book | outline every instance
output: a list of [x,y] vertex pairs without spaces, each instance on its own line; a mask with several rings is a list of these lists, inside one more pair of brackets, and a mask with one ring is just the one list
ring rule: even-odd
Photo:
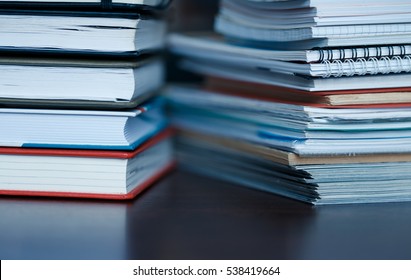
[[96,109],[113,108],[134,108],[147,99],[163,86],[164,80],[164,66],[160,59],[150,57],[145,59],[123,60],[111,60],[60,58],[51,58],[6,57],[2,56],[0,60],[0,74],[3,78],[0,82],[0,103],[8,106],[37,107],[46,106],[50,108],[92,108]]
[[[411,45],[397,45],[389,46],[383,45],[362,47],[340,48],[329,48],[306,50],[280,50],[265,48],[254,48],[247,46],[236,44],[228,44],[227,40],[219,34],[207,32],[203,33],[187,33],[185,34],[173,33],[168,36],[167,41],[169,47],[173,52],[177,54],[194,56],[196,51],[202,52],[196,56],[205,55],[211,55],[215,53],[223,55],[244,56],[252,58],[271,61],[271,60],[301,62],[313,63],[311,62],[321,63],[327,61],[332,62],[338,60],[344,61],[349,59],[356,60],[363,58],[367,60],[373,57],[380,58],[384,57],[391,58],[399,56],[404,57],[411,54]],[[204,52],[211,52],[209,54]]]
[[411,3],[404,1],[397,1],[393,2],[387,1],[377,3],[374,1],[365,1],[360,4],[353,1],[346,1],[339,3],[332,1],[317,2],[311,1],[269,1],[229,0],[221,0],[220,5],[219,14],[245,22],[251,22],[256,26],[275,28],[297,28],[313,26],[348,25],[409,22],[409,18],[411,11]]
[[235,43],[267,48],[288,50],[309,49],[325,47],[384,45],[406,44],[410,41],[406,38],[410,31],[409,16],[411,12],[411,4],[405,1],[394,2],[382,1],[377,3],[370,1],[362,4],[349,2],[339,3],[303,1],[275,1],[225,0],[221,2],[219,13],[215,21],[215,30],[223,34]]
[[166,127],[167,122],[163,108],[164,101],[160,99],[155,99],[132,110],[113,111],[101,110],[68,110],[46,109],[32,109],[0,108],[0,146],[42,148],[87,149],[116,150],[132,150]]
[[45,196],[105,199],[132,199],[160,178],[173,167],[173,162],[170,135],[171,131],[164,131],[132,151],[126,152],[120,151],[73,150],[55,149],[0,148],[0,195]]
[[248,153],[270,161],[274,163],[291,166],[306,165],[342,164],[351,164],[391,162],[411,162],[411,153],[393,154],[386,153],[360,154],[351,154],[347,156],[335,155],[299,155],[292,152],[282,150],[237,139],[233,139],[228,137],[224,137],[187,130],[179,130],[177,136],[178,142],[186,147],[192,146],[193,150],[196,148],[203,149],[212,149],[218,153],[218,151],[235,153],[239,154],[244,153]]
[[310,49],[318,47],[336,47],[351,46],[374,45],[381,45],[385,44],[390,45],[410,43],[409,36],[411,33],[411,23],[375,24],[351,25],[329,26],[318,26],[290,29],[276,29],[255,27],[251,24],[246,25],[225,16],[219,15],[215,22],[215,30],[220,33],[232,39],[233,42],[238,42],[245,45],[249,44],[264,47],[270,46],[275,49]]
[[32,10],[28,11],[22,10],[0,10],[0,31],[2,35],[0,39],[0,51],[12,53],[60,53],[64,54],[69,53],[76,54],[107,55],[134,56],[138,54],[156,51],[163,47],[166,26],[162,20],[136,13],[120,13],[98,12]]
[[241,152],[225,145],[226,143],[214,145],[207,142],[186,140],[184,135],[178,138],[177,145],[177,158],[183,168],[205,175],[236,183],[241,186],[253,188],[262,191],[272,193],[315,205],[366,203],[397,202],[411,201],[411,194],[409,169],[411,165],[410,161],[400,162],[395,161],[389,162],[349,163],[338,163],[302,164],[291,166],[275,162],[252,152]]
[[375,108],[390,107],[406,107],[411,106],[411,88],[366,89],[364,90],[350,90],[328,91],[311,92],[283,87],[274,86],[257,83],[232,80],[214,77],[206,77],[206,81],[203,88],[208,91],[217,92],[237,96],[284,103],[329,108],[369,108],[374,106]]
[[48,0],[44,1],[34,0],[0,0],[0,8],[52,8],[56,9],[61,8],[68,9],[79,8],[86,9],[84,8],[95,9],[108,10],[124,8],[122,9],[130,9],[134,8],[145,9],[163,8],[169,4],[172,0]]
[[411,152],[410,146],[411,140],[410,112],[409,107],[393,108],[330,109],[299,105],[295,105],[221,94],[192,88],[177,86],[168,88],[167,94],[173,110],[172,122],[178,127],[187,130],[245,141],[279,149],[297,154],[301,156],[369,154],[376,153],[406,153]]
[[411,4],[406,0],[397,0],[393,1],[381,0],[365,0],[360,2],[353,0],[349,0],[341,2],[325,0],[223,0],[222,4],[228,3],[232,5],[236,4],[238,8],[240,6],[245,7],[243,8],[266,10],[293,10],[296,12],[305,12],[323,16],[327,14],[335,16],[336,15],[365,15],[369,13],[374,13],[381,14],[382,12],[389,13],[401,13],[401,10],[407,9]]
[[187,59],[181,61],[181,67],[191,72],[205,76],[210,76],[238,81],[244,81],[282,87],[286,87],[306,91],[312,91],[314,92],[321,91],[356,90],[369,89],[397,88],[406,88],[411,87],[410,74],[408,73],[370,75],[358,76],[330,77],[331,78],[313,77],[288,73],[271,72],[265,69],[255,69],[235,67],[234,66],[200,60]]
[[[363,51],[368,53],[368,58],[346,59],[328,61],[323,59],[321,63],[301,63],[263,58],[259,57],[259,51],[254,48],[231,46],[222,41],[212,40],[210,44],[208,38],[200,37],[199,39],[192,37],[182,38],[181,34],[170,38],[170,42],[173,52],[190,58],[243,68],[267,69],[272,72],[276,72],[305,75],[315,77],[324,77],[322,78],[361,75],[368,75],[383,74],[407,72],[411,72],[411,56],[407,55],[401,56],[369,56],[369,51]],[[394,53],[394,47],[385,47],[389,52]],[[407,49],[406,46],[398,46],[397,49]],[[381,53],[382,49],[374,48]],[[281,51],[276,52],[281,57]],[[347,51],[343,50],[344,54]],[[272,53],[271,57],[275,56]],[[262,51],[263,53],[269,51]],[[289,60],[296,60],[292,58]]]

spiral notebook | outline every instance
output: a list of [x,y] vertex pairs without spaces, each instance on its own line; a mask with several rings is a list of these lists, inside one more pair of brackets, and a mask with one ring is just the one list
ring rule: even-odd
[[319,78],[300,75],[295,75],[291,73],[274,73],[266,70],[258,69],[242,68],[207,62],[203,61],[186,60],[181,63],[183,68],[192,72],[202,75],[211,76],[239,81],[244,81],[268,85],[284,87],[306,91],[314,91],[356,90],[377,88],[375,89],[390,88],[406,88],[411,87],[411,75],[408,73],[357,76],[345,77]]
[[[199,60],[203,60],[208,63],[212,62],[229,66],[244,68],[266,69],[273,72],[296,74],[318,77],[335,77],[374,74],[383,74],[407,72],[411,71],[411,45],[388,46],[364,48],[338,49],[322,49],[310,51],[283,51],[276,51],[262,50],[244,46],[236,46],[225,43],[221,37],[205,36],[200,37],[179,35],[172,35],[169,39],[169,44],[175,53]],[[306,63],[300,63],[294,62],[302,59],[309,60],[316,59],[318,62]]]
[[238,44],[228,44],[227,40],[219,34],[206,32],[204,33],[191,33],[181,34],[175,33],[168,36],[167,42],[170,48],[174,53],[182,55],[201,56],[211,56],[215,53],[217,55],[231,55],[271,61],[271,60],[286,61],[295,61],[311,63],[313,62],[320,63],[327,61],[331,62],[337,60],[343,61],[348,59],[357,60],[363,58],[367,60],[373,57],[379,58],[386,57],[390,58],[395,57],[403,57],[407,55],[411,55],[411,44],[401,45],[395,45],[389,46],[385,45],[361,47],[341,48],[321,48],[310,50],[278,50],[266,48],[254,48],[250,46]]

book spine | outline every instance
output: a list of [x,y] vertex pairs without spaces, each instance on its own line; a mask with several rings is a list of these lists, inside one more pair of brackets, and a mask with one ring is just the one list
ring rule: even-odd
[[364,75],[371,74],[369,75],[384,74],[406,72],[411,72],[411,55],[407,55],[403,57],[397,56],[390,57],[386,56],[378,58],[377,57],[363,58],[359,58],[355,60],[351,59],[330,61],[328,60],[321,62],[325,67],[324,71],[323,78],[334,77],[348,76],[359,75]]
[[372,57],[379,59],[383,57],[387,57],[391,58],[395,56],[403,57],[407,55],[411,55],[411,45],[401,45],[397,46],[382,46],[370,47],[356,48],[334,49],[319,49],[315,50],[316,54],[312,62],[322,62],[327,61],[342,60],[351,59],[356,60],[360,58],[368,59]]

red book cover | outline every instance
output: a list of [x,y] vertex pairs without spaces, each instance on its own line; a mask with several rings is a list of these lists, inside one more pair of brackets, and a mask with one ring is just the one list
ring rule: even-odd
[[[14,155],[45,156],[68,157],[105,158],[126,159],[124,160],[130,159],[172,136],[174,132],[172,129],[167,129],[149,140],[133,151],[115,151],[93,150],[81,150],[59,149],[25,148],[18,148],[0,147],[0,155]],[[0,195],[19,196],[31,196],[54,197],[77,198],[105,199],[116,200],[121,200],[132,199],[142,192],[169,172],[175,167],[175,162],[171,160],[168,164],[157,171],[150,178],[139,184],[128,193],[124,194],[87,193],[74,192],[32,191],[8,190],[2,190],[0,184]]]

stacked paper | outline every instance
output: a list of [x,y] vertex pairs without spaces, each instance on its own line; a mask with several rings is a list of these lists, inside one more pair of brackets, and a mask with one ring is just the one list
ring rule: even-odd
[[49,2],[28,0],[24,1],[0,1],[0,105],[0,195],[58,196],[71,197],[115,199],[129,199],[134,197],[171,169],[173,165],[170,136],[164,111],[164,100],[156,94],[164,83],[163,63],[158,54],[164,46],[165,25],[161,17],[153,15],[170,1],[122,1],[82,2],[58,1]]
[[277,1],[223,0],[216,21],[216,31],[223,35],[211,34],[174,34],[168,39],[171,50],[184,58],[181,63],[184,68],[204,76],[206,80],[202,86],[171,86],[167,92],[173,111],[173,121],[181,131],[179,138],[179,154],[181,162],[190,169],[251,187],[318,205],[329,204],[411,201],[410,161],[411,157],[411,131],[410,74],[411,68],[409,19],[410,5],[405,1],[372,1],[360,4],[353,1]]

